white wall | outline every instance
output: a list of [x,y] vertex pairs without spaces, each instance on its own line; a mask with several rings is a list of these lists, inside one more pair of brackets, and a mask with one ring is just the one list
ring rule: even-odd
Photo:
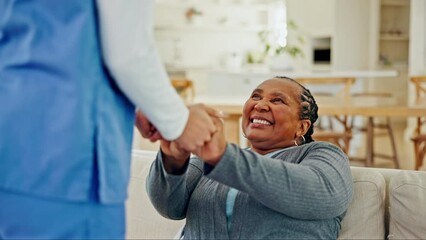
[[[226,60],[232,53],[236,53],[241,56],[243,61],[246,54],[249,50],[255,50],[259,48],[259,43],[258,32],[266,29],[268,22],[267,9],[267,4],[261,4],[249,1],[215,1],[211,0],[197,1],[193,0],[181,1],[164,0],[156,2],[156,24],[155,35],[160,52],[166,65],[189,67],[222,67],[226,65]],[[193,7],[202,12],[202,16],[195,22],[189,23],[185,17],[185,12],[189,7]]]
[[292,19],[300,26],[301,30],[311,37],[316,37],[329,36],[333,35],[334,29],[334,18],[335,0],[286,0],[287,6],[288,19]]
[[411,24],[410,29],[410,48],[409,52],[410,56],[409,61],[409,71],[410,75],[426,75],[426,1],[422,0],[411,0],[411,9],[410,20]]
[[332,46],[332,66],[334,70],[364,70],[369,68],[369,63],[370,29],[369,29],[371,18],[369,8],[370,10],[370,1],[362,0],[345,0],[343,1],[336,1],[335,16],[335,33]]
[[[305,54],[305,59],[303,59],[301,64],[299,60],[299,65],[303,65],[307,68],[298,66],[304,70],[310,70],[313,68],[312,57],[312,44],[315,39],[320,38],[333,38],[335,32],[334,28],[335,8],[335,0],[286,0],[287,10],[287,16],[289,20],[294,20],[298,27],[298,32],[305,38],[305,45],[302,47]],[[297,34],[292,35],[295,36],[288,39],[289,43],[293,43],[297,41],[296,37]]]
[[[225,65],[226,57],[235,51],[243,58],[246,52],[251,49],[255,49],[258,45],[257,32],[247,31],[238,32],[223,30],[224,31],[216,30],[207,31],[205,30],[199,30],[199,31],[188,29],[189,30],[165,31],[157,31],[156,34],[157,44],[162,57],[167,66],[184,67],[192,68],[197,67],[219,67]],[[175,53],[177,51],[179,56],[177,59]],[[179,46],[174,46],[175,44]]]

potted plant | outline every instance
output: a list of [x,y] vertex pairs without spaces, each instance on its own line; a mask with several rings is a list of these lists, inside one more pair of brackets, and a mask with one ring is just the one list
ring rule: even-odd
[[188,22],[192,24],[196,24],[199,23],[199,20],[202,15],[202,12],[194,7],[191,7],[187,9],[185,13],[185,16]]
[[[273,32],[265,30],[258,33],[258,36],[263,46],[262,52],[250,52],[247,56],[247,63],[264,63],[269,56],[270,62],[270,67],[274,69],[284,69],[286,70],[294,68],[294,61],[298,58],[304,58],[305,55],[302,49],[302,45],[304,45],[305,41],[302,35],[298,35],[296,44],[289,44],[285,41],[283,42],[276,39],[278,38],[273,36]],[[287,29],[296,31],[298,28],[294,21],[290,20],[287,24]]]

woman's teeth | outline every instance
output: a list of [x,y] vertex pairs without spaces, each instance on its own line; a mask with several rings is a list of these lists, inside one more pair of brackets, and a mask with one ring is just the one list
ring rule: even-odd
[[267,122],[269,121],[258,119],[253,119],[253,123],[258,124],[271,125],[271,123]]

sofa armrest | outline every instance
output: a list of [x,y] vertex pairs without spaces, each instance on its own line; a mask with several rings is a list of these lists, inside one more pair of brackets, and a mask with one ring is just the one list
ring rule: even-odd
[[147,175],[151,165],[156,156],[156,152],[152,151],[133,150],[132,155],[131,175],[128,189],[129,195],[128,199],[126,202],[126,239],[171,239],[175,238],[180,229],[185,224],[184,220],[177,221],[164,218],[157,212],[151,203],[147,195],[145,185]]
[[426,172],[410,171],[406,170],[400,172],[391,178],[389,185],[389,214],[390,218],[389,223],[389,239],[424,239],[426,236],[426,209],[425,205],[426,201]]
[[386,184],[384,178],[377,170],[370,168],[365,168],[351,167],[354,186],[354,196],[350,205],[342,222],[342,226],[339,239],[384,239],[385,233],[385,224],[384,220],[385,212],[385,198]]

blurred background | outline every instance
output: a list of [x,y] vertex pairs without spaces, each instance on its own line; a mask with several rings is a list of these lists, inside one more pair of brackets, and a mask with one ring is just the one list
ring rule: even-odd
[[[426,1],[422,0],[235,0],[156,0],[155,38],[162,58],[171,79],[175,81],[177,90],[184,95],[186,102],[243,101],[257,84],[264,80],[277,75],[285,75],[291,77],[320,73],[330,74],[346,72],[350,74],[360,75],[353,87],[354,91],[390,93],[394,104],[407,104],[415,100],[414,88],[409,80],[412,75],[426,75]],[[404,117],[397,117],[392,120],[400,147],[399,158],[412,158],[412,145],[408,139],[414,128],[415,120]],[[159,144],[151,144],[135,136],[134,148],[157,149]],[[363,150],[362,143],[363,139],[354,137],[351,151],[355,154]],[[376,77],[361,73],[375,71],[395,74],[389,77],[385,74]],[[189,83],[179,83],[175,80],[189,80]],[[184,91],[190,85],[190,94]],[[411,163],[407,163],[407,168],[412,168]]]

